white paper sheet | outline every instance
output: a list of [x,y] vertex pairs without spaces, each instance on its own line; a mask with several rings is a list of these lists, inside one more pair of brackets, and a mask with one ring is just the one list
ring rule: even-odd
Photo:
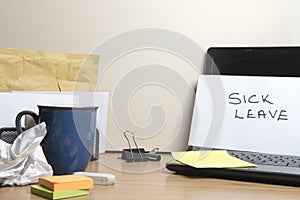
[[299,141],[300,141],[300,78],[278,77],[261,77],[201,75],[199,78],[194,108],[192,123],[189,140],[189,145],[207,147],[255,151],[270,153],[300,155]]
[[47,162],[46,158],[40,145],[47,132],[45,123],[41,123],[25,131],[21,134],[14,140],[13,144],[9,144],[1,140],[0,141],[0,183],[2,186],[7,185],[13,186],[16,185],[24,185],[28,184],[37,183],[39,177],[48,176],[53,176],[53,170],[51,166]]
[[103,153],[105,150],[105,140],[107,124],[108,100],[108,93],[104,92],[78,92],[74,93],[68,92],[23,92],[0,93],[0,127],[15,127],[15,117],[20,111],[27,110],[35,111],[38,115],[38,109],[37,105],[49,105],[72,106],[83,106],[87,105],[91,106],[98,106],[99,108],[97,112],[97,127],[100,133],[99,142],[99,153]]

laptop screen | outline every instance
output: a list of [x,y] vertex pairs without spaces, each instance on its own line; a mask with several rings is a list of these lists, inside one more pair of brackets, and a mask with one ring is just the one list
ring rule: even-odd
[[204,71],[205,74],[224,75],[235,75],[258,76],[272,76],[295,77],[300,77],[300,47],[213,47],[208,49],[206,59]]

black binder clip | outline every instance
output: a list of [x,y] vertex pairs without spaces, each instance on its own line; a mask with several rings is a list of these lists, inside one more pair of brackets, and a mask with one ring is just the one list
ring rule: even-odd
[[[127,141],[129,146],[129,149],[123,149],[121,157],[121,159],[125,160],[128,162],[136,162],[155,161],[159,161],[161,160],[161,156],[157,154],[156,154],[159,149],[160,148],[155,148],[149,152],[146,152],[144,148],[139,148],[136,142],[134,137],[134,133],[129,131],[124,131],[123,134]],[[136,148],[132,148],[129,140],[126,134],[130,134],[132,135],[132,139],[134,143]]]
[[160,161],[161,160],[161,156],[157,154],[156,154],[159,149],[160,148],[155,148],[148,153],[146,153],[146,155],[149,161]]

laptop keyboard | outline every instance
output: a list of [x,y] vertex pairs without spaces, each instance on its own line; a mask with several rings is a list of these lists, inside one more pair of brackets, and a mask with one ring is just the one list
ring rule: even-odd
[[261,165],[267,165],[291,167],[295,167],[300,168],[300,156],[295,156],[279,155],[263,153],[253,152],[240,151],[228,150],[228,153],[232,156],[237,158],[254,164]]

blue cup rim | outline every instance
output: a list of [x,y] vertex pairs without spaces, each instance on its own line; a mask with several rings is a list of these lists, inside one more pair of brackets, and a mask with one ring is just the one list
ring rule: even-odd
[[37,105],[38,108],[41,109],[55,110],[59,109],[64,110],[97,110],[98,108],[98,106],[62,106],[46,105]]

